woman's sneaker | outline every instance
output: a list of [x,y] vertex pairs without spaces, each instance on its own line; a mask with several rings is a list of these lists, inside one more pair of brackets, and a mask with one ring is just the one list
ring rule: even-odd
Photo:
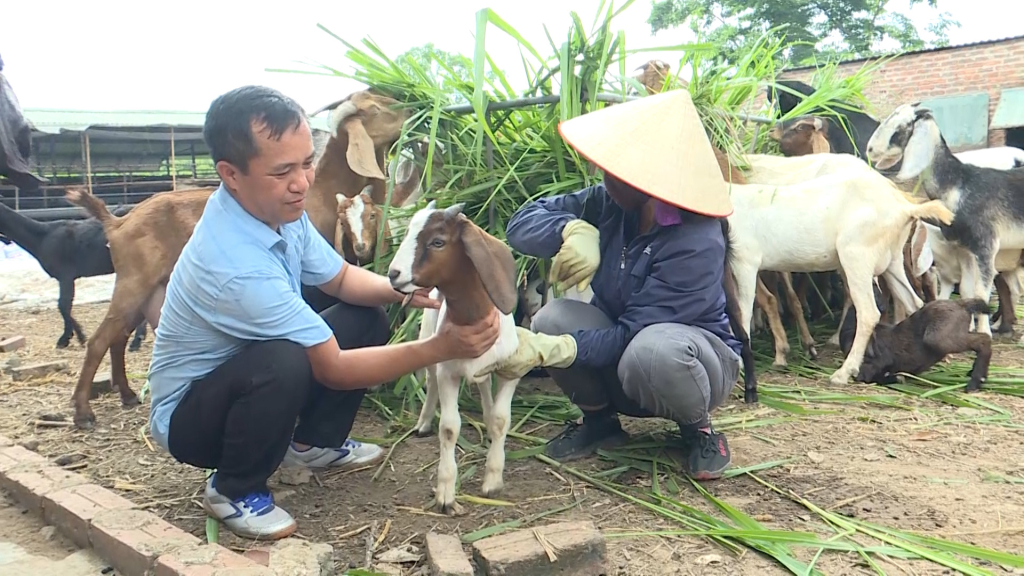
[[283,461],[283,466],[292,467],[327,468],[349,470],[377,464],[384,458],[385,453],[380,446],[369,443],[362,443],[348,438],[340,448],[326,448],[312,447],[305,450],[300,450],[295,447],[294,442],[290,443]]
[[203,506],[207,514],[223,523],[231,532],[245,539],[275,540],[291,536],[297,530],[297,523],[285,510],[275,505],[272,494],[268,493],[250,495],[234,500],[219,493],[215,487],[216,473],[208,479],[203,502]]
[[688,453],[688,470],[691,477],[698,480],[713,480],[720,479],[731,462],[731,455],[725,435],[714,431],[710,426],[700,428],[694,427],[679,426],[683,445]]

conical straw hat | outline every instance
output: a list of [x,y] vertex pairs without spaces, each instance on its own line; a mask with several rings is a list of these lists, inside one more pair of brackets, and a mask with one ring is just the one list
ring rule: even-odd
[[723,177],[712,148],[688,91],[676,89],[608,107],[562,122],[558,130],[563,138],[584,157],[633,187],[668,204],[693,212],[714,217],[729,216],[733,210],[729,195],[729,189]]

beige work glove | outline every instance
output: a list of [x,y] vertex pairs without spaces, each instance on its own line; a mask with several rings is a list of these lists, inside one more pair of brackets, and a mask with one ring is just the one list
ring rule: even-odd
[[534,333],[527,329],[517,326],[518,347],[514,354],[502,361],[477,374],[478,378],[492,372],[504,379],[519,379],[538,366],[557,368],[567,368],[574,362],[577,354],[577,347],[575,339],[569,335],[556,336]]
[[563,242],[560,249],[553,258],[550,279],[558,289],[563,291],[575,284],[581,293],[589,286],[600,263],[599,232],[594,226],[581,219],[569,221],[564,227],[562,233]]

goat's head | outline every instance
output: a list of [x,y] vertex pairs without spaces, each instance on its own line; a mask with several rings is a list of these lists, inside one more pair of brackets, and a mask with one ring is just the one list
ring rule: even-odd
[[359,91],[340,101],[326,107],[332,109],[328,121],[332,138],[337,138],[344,133],[348,139],[346,159],[352,171],[364,177],[386,180],[382,167],[377,158],[384,156],[377,151],[389,149],[400,137],[403,124],[410,116],[409,110],[401,107],[400,103],[395,99],[368,91]]
[[824,118],[813,116],[804,116],[782,122],[776,123],[769,133],[770,138],[779,142],[780,149],[785,156],[799,156],[811,154],[831,152],[831,147],[828,141],[828,121]]
[[891,347],[888,342],[883,342],[889,334],[891,327],[882,325],[875,328],[875,332],[871,335],[855,380],[859,382],[884,382],[890,380],[893,375],[893,367],[895,360]]
[[869,140],[866,149],[867,157],[872,166],[881,173],[898,182],[914,179],[930,166],[937,149],[944,142],[931,110],[918,103],[901,105],[882,121]]
[[516,267],[510,248],[480,228],[462,213],[462,204],[456,204],[444,210],[437,209],[432,200],[425,208],[419,210],[413,215],[389,269],[389,277],[392,287],[397,291],[408,294],[422,288],[428,289],[436,287],[444,293],[473,283],[476,274],[492,303],[504,314],[511,314],[517,302]]
[[385,240],[389,237],[389,232],[382,209],[373,202],[368,192],[369,186],[356,197],[349,198],[340,194],[336,195],[338,206],[337,212],[338,216],[335,243],[335,248],[350,263],[362,265],[372,261],[376,252],[378,236],[382,226]]
[[671,68],[670,65],[661,60],[655,59],[647,62],[635,70],[633,77],[645,87],[649,94],[654,94],[662,92]]

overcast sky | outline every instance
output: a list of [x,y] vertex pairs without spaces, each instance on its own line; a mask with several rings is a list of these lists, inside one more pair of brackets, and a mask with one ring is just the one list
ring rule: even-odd
[[[489,6],[525,36],[544,56],[550,52],[542,25],[546,25],[557,43],[566,37],[572,9],[577,10],[589,30],[598,0],[493,0],[489,2],[462,2],[462,8],[437,9],[443,2],[418,0],[297,0],[261,3],[218,0],[178,0],[141,7],[143,3],[120,0],[96,0],[72,3],[38,0],[4,3],[0,36],[0,52],[6,65],[4,71],[24,108],[55,108],[85,110],[183,110],[204,112],[214,97],[242,84],[269,84],[297,99],[309,111],[358,89],[361,85],[342,79],[265,72],[266,67],[293,68],[296,61],[315,60],[338,67],[345,66],[344,46],[316,27],[319,22],[354,45],[368,35],[391,57],[409,48],[432,41],[438,47],[472,56],[476,10]],[[1024,34],[1024,0],[939,0],[939,10],[950,12],[963,26],[950,32],[950,39],[956,44]],[[628,48],[666,46],[692,40],[683,29],[662,32],[653,38],[646,22],[651,0],[638,0],[614,22],[625,33]],[[515,42],[491,26],[487,39],[488,51],[496,61],[521,69]],[[628,59],[629,70],[658,54],[640,53]],[[936,12],[918,7],[928,16]]]

